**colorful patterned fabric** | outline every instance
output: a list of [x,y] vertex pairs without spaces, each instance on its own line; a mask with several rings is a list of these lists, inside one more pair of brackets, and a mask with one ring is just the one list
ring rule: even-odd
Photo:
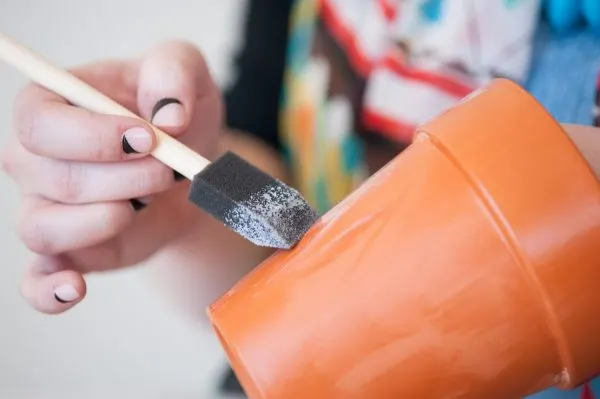
[[[469,93],[495,77],[507,77],[523,84],[561,122],[600,125],[600,75],[600,36],[594,34],[598,29],[600,14],[591,12],[600,2],[559,0],[295,0],[290,29],[288,63],[281,100],[281,138],[297,186],[320,213],[325,212],[358,187],[369,174],[365,160],[364,134],[375,134],[397,143],[410,143],[414,128],[439,114]],[[552,389],[531,396],[526,399],[600,399],[600,380],[596,379],[574,390],[567,391]],[[557,16],[557,9],[587,2],[590,29],[568,32],[566,23]],[[542,6],[552,25],[559,25],[561,36],[539,24]]]
[[[288,64],[282,98],[281,131],[297,185],[320,212],[324,212],[356,188],[368,173],[362,158],[361,141],[356,133],[360,129],[374,131],[390,140],[409,144],[415,127],[438,115],[473,90],[499,75],[523,82],[529,65],[531,41],[539,8],[539,0],[499,0],[480,2],[469,0],[438,1],[426,0],[296,0],[290,30]],[[332,91],[332,76],[340,76],[342,69],[350,69],[354,77],[354,92],[360,92],[360,96]],[[322,35],[330,36],[345,56],[339,58],[332,49],[324,53],[314,46]],[[489,15],[496,15],[491,24]],[[507,30],[507,24],[515,27]],[[321,23],[326,29],[319,29]]]
[[354,110],[345,96],[328,96],[328,91],[331,72],[329,65],[321,59],[313,57],[313,46],[320,7],[319,0],[302,0],[295,2],[295,9],[292,18],[289,42],[289,66],[284,77],[285,81],[282,96],[281,141],[287,149],[287,155],[296,184],[318,212],[325,212],[352,191],[365,179],[367,174],[362,155],[362,144],[353,131]]
[[503,0],[484,1],[462,0],[443,1],[439,0],[385,1],[365,0],[323,0],[323,18],[330,30],[349,56],[353,65],[368,80],[362,106],[362,123],[396,140],[410,141],[414,128],[439,114],[476,88],[500,75],[521,82],[527,77],[531,56],[531,43],[539,13],[539,0]]

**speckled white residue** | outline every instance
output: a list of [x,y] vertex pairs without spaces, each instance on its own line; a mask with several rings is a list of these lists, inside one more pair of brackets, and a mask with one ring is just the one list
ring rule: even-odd
[[297,243],[317,218],[316,212],[311,208],[297,191],[277,181],[253,195],[248,200],[241,203],[229,212],[225,217],[226,224],[255,244],[261,246],[280,248],[290,248]]

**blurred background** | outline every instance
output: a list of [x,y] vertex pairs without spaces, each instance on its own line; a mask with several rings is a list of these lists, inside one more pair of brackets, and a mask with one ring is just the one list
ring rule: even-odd
[[[31,253],[17,239],[14,226],[18,200],[16,188],[4,175],[0,175],[0,247],[2,254],[0,265],[0,399],[73,399],[120,398],[171,399],[214,398],[215,379],[221,377],[226,360],[210,330],[204,325],[197,325],[181,314],[155,289],[148,270],[143,267],[122,272],[88,277],[88,296],[79,306],[63,315],[53,316],[42,315],[31,310],[21,298],[18,291],[20,276]],[[60,65],[66,67],[106,57],[129,57],[164,39],[181,38],[194,42],[203,50],[216,80],[224,86],[229,78],[229,66],[244,8],[243,0],[180,0],[164,1],[106,0],[95,2],[76,0],[0,0],[0,29]],[[0,139],[5,140],[10,132],[13,98],[28,81],[21,75],[0,62]]]

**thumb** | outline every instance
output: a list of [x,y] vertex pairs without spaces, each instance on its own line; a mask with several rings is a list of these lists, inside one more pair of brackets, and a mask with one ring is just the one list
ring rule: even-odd
[[141,60],[138,78],[138,110],[141,116],[145,119],[174,136],[178,136],[186,132],[192,122],[197,102],[204,97],[212,95],[215,89],[215,85],[211,77],[205,61],[198,49],[190,43],[178,41],[167,41],[154,46]]

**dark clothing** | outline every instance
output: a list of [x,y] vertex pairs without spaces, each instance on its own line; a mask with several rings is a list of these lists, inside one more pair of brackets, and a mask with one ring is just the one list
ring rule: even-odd
[[278,118],[280,99],[280,94],[285,66],[288,37],[288,26],[292,2],[284,0],[249,0],[241,39],[243,43],[234,60],[235,80],[231,87],[226,90],[225,99],[228,127],[244,131],[261,138],[276,149],[280,149]]

